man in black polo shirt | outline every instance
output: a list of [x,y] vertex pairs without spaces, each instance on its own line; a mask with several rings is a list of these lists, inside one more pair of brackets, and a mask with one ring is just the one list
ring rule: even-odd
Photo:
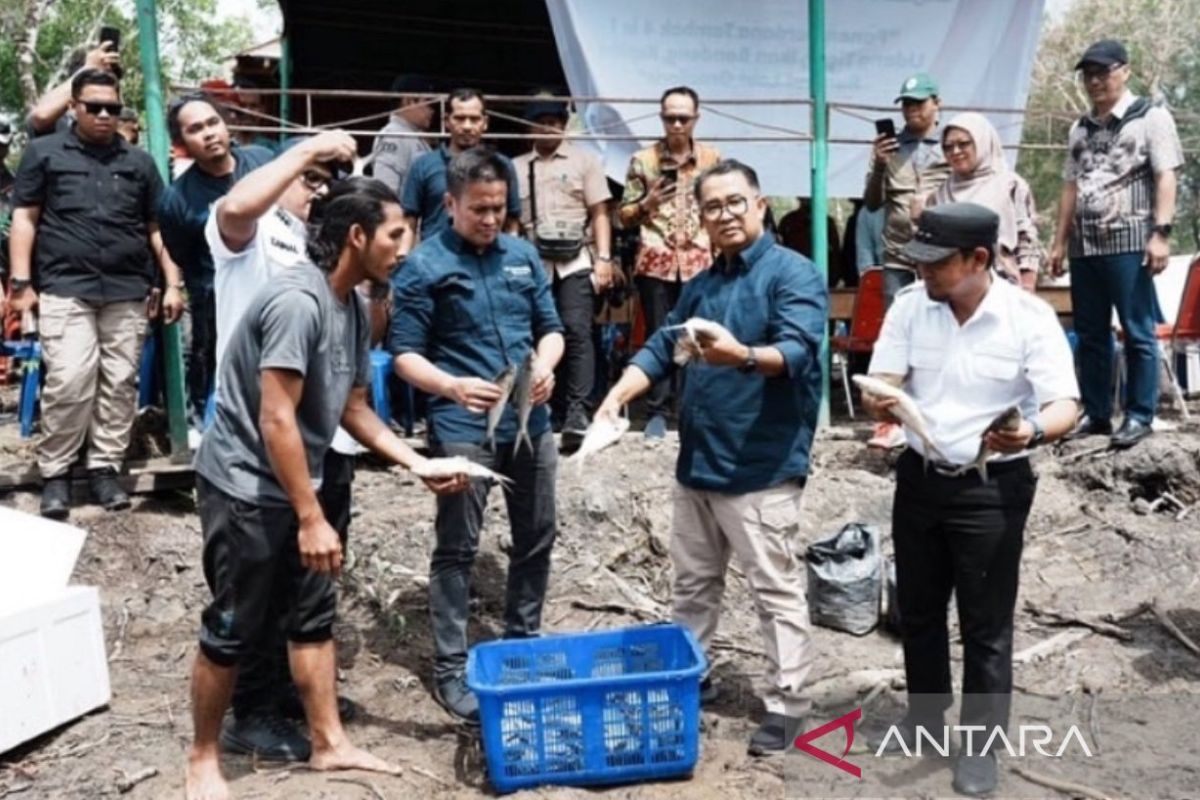
[[163,247],[154,212],[163,185],[151,157],[116,135],[116,121],[122,107],[115,75],[91,68],[78,73],[72,83],[72,108],[77,122],[71,129],[34,140],[25,152],[17,175],[10,249],[12,268],[12,307],[18,311],[40,306],[39,331],[47,373],[41,402],[43,438],[38,447],[38,466],[44,481],[41,511],[47,517],[65,519],[69,508],[69,469],[86,439],[90,489],[94,500],[109,510],[127,508],[130,502],[115,478],[129,442],[136,406],[136,384],[142,344],[147,328],[146,299],[152,283],[149,254],[153,253],[163,272],[167,289],[162,302],[167,323],[176,321],[183,307],[180,272]]

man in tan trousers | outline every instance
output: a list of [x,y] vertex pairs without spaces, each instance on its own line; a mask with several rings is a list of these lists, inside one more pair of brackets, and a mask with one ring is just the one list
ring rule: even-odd
[[69,129],[35,139],[25,151],[17,176],[10,246],[12,270],[12,307],[20,312],[39,305],[39,333],[47,373],[41,401],[43,439],[38,446],[38,465],[44,482],[41,513],[58,520],[68,516],[70,496],[69,471],[85,442],[92,500],[110,510],[128,508],[130,501],[117,482],[136,411],[138,366],[148,324],[147,308],[156,260],[164,278],[163,309],[167,322],[175,322],[184,307],[179,270],[164,250],[154,211],[163,185],[151,157],[116,134],[116,126],[122,108],[116,76],[109,72],[85,68],[72,81],[72,108],[76,121]]
[[[808,259],[779,245],[763,229],[767,206],[753,168],[729,159],[702,172],[694,188],[701,219],[720,254],[710,269],[689,280],[665,324],[648,341],[597,410],[597,419],[614,418],[625,405],[677,366],[672,354],[681,337],[690,356],[681,404],[680,441],[670,552],[675,572],[673,614],[707,646],[716,630],[729,558],[735,552],[753,591],[768,662],[765,718],[749,742],[752,756],[785,752],[801,728],[810,705],[802,690],[811,662],[809,626],[799,540],[800,501],[806,478],[820,395],[820,347],[826,321],[827,295],[826,283]],[[711,330],[693,340],[675,327],[694,316],[710,321]],[[706,678],[701,695],[711,694],[711,684]]]

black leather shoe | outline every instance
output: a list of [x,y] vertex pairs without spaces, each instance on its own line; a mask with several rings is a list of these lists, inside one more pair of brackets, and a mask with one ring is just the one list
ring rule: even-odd
[[461,674],[434,683],[433,697],[447,712],[460,721],[477,727],[480,723],[479,705],[477,699],[467,686],[465,676]]
[[1150,424],[1145,423],[1126,417],[1123,423],[1110,440],[1111,446],[1118,449],[1127,449],[1150,436],[1153,432]]
[[803,717],[794,717],[768,712],[757,730],[751,737],[748,748],[749,755],[758,757],[781,754],[787,751],[792,745],[804,724]]
[[70,481],[68,476],[62,475],[44,480],[40,504],[40,514],[47,518],[57,520],[66,520],[69,514],[70,504]]
[[130,498],[121,488],[118,482],[116,470],[110,467],[93,469],[89,471],[89,487],[92,499],[97,504],[110,511],[123,510],[130,508],[131,504]]
[[1066,439],[1073,439],[1096,435],[1111,435],[1113,431],[1111,420],[1094,420],[1085,414],[1080,419],[1074,429],[1067,435]]
[[[278,706],[279,713],[288,720],[295,722],[305,722],[307,718],[303,704],[298,691],[293,685],[283,695],[279,701]],[[353,721],[359,711],[356,704],[348,698],[340,695],[337,698],[337,707],[340,719],[344,724]]]
[[223,727],[220,738],[221,749],[227,753],[249,755],[256,755],[260,760],[271,761],[304,762],[311,757],[311,743],[292,722],[277,714],[255,713],[241,719],[231,716]]
[[699,694],[700,704],[703,706],[714,704],[720,695],[720,689],[714,682],[711,677],[706,677],[700,682],[699,689]]
[[989,794],[995,790],[998,784],[998,773],[996,760],[993,754],[979,755],[968,755],[964,753],[958,756],[954,767],[953,788],[962,795],[979,796]]

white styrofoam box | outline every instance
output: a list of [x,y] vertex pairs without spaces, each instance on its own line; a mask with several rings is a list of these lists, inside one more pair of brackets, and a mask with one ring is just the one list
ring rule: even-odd
[[1175,348],[1175,366],[1178,379],[1186,397],[1200,396],[1200,343],[1192,342],[1180,342]]
[[110,702],[111,694],[98,590],[92,587],[66,586],[86,535],[82,530],[0,506],[0,754]]

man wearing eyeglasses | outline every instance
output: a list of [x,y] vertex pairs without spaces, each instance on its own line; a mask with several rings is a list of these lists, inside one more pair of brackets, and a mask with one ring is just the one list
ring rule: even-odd
[[[753,169],[735,160],[724,160],[699,175],[694,194],[707,234],[720,253],[712,267],[687,283],[665,325],[678,326],[693,316],[711,321],[716,331],[687,343],[687,332],[662,327],[634,357],[595,415],[615,420],[621,408],[676,369],[673,353],[682,336],[691,358],[680,404],[680,451],[677,463],[670,555],[674,569],[673,614],[707,646],[716,630],[729,556],[736,553],[754,594],[768,662],[765,717],[748,745],[752,756],[784,753],[801,729],[810,704],[801,691],[812,660],[802,564],[797,560],[800,506],[820,400],[820,349],[826,318],[828,294],[825,282],[810,260],[778,244],[763,230],[767,204]],[[715,688],[708,678],[701,685],[702,701],[715,699]]]
[[[685,284],[710,266],[712,259],[710,240],[701,221],[692,189],[697,176],[720,160],[719,151],[694,140],[694,131],[700,115],[698,94],[689,86],[668,88],[661,97],[660,114],[665,136],[652,146],[635,153],[631,161],[619,210],[621,227],[640,229],[640,242],[635,264],[635,276],[647,337],[657,330],[676,303]],[[648,420],[643,434],[650,439],[660,439],[665,436],[672,397],[671,383],[664,382],[651,389],[647,404]]]
[[40,512],[53,519],[67,518],[70,499],[69,470],[86,439],[91,498],[108,510],[128,509],[131,502],[116,480],[129,443],[137,398],[137,376],[147,324],[147,299],[154,278],[151,265],[158,261],[166,287],[162,305],[167,323],[177,320],[184,306],[180,272],[163,246],[155,211],[163,185],[151,157],[116,135],[116,123],[122,108],[116,76],[109,72],[87,68],[72,79],[72,108],[77,122],[71,129],[34,140],[25,151],[17,177],[10,248],[14,310],[21,311],[40,306],[39,332],[47,374],[41,400],[43,437],[36,453],[44,484]]
[[[1170,111],[1132,93],[1125,87],[1130,76],[1127,49],[1116,40],[1103,40],[1089,46],[1076,66],[1093,107],[1070,129],[1057,228],[1049,262],[1054,275],[1064,274],[1064,256],[1070,255],[1072,309],[1078,341],[1077,357],[1084,414],[1072,436],[1110,435],[1113,447],[1128,448],[1150,435],[1158,398],[1158,355],[1155,325],[1159,311],[1152,278],[1167,268],[1176,201],[1177,169],[1183,165],[1182,147]],[[1124,403],[1125,413],[1120,429],[1113,433],[1111,314],[1114,306],[1124,332],[1127,375]]]

